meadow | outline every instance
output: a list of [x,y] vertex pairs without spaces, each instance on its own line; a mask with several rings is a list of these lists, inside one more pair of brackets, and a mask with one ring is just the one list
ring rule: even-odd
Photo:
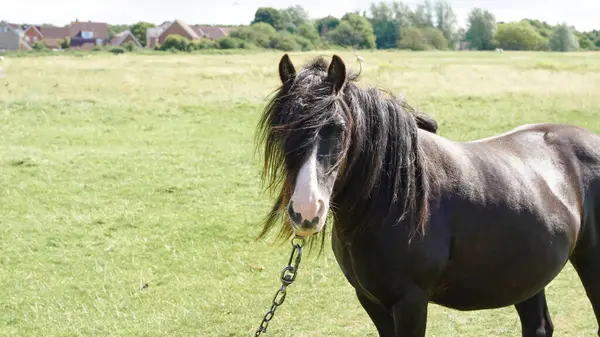
[[[280,284],[278,277],[288,258],[289,244],[273,244],[274,234],[264,241],[254,241],[272,200],[260,183],[261,155],[254,151],[254,128],[267,99],[279,83],[277,67],[281,52],[255,52],[248,54],[214,55],[189,54],[157,55],[109,54],[5,58],[0,88],[0,336],[249,336],[255,331]],[[457,141],[467,141],[496,134],[525,123],[560,122],[576,124],[600,133],[600,53],[382,52],[361,52],[364,62],[361,85],[374,85],[406,97],[410,104],[436,118],[441,135]],[[336,264],[327,239],[324,253],[305,255],[296,282],[289,288],[285,304],[279,308],[266,336],[378,336],[375,329]],[[598,331],[592,308],[570,263],[546,290],[556,336],[593,336]],[[427,336],[520,336],[520,324],[514,308],[472,312],[461,312],[430,305]],[[331,52],[291,53],[297,67],[318,55],[332,56]],[[359,66],[350,50],[339,53],[352,70]]]

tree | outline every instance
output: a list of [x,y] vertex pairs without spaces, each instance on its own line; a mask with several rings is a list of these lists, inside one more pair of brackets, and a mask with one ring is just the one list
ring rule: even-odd
[[542,50],[546,44],[545,40],[535,29],[535,28],[526,21],[522,21],[520,22],[506,23],[498,25],[497,33],[495,38],[502,49],[511,50]]
[[398,24],[401,29],[414,25],[411,19],[415,16],[409,6],[401,2],[394,1],[391,5],[393,6],[391,8],[394,15],[394,19]]
[[370,22],[365,18],[358,14],[352,13],[348,13],[336,28],[328,33],[328,40],[334,43],[346,46],[352,46],[358,48],[370,49],[376,47],[375,38],[373,32],[373,28]]
[[283,28],[284,21],[281,12],[274,8],[268,7],[262,7],[257,9],[254,20],[253,19],[252,24],[262,22],[269,24],[275,28],[275,29],[280,30]]
[[146,35],[148,28],[152,28],[156,26],[153,23],[145,22],[140,21],[131,26],[130,32],[131,30],[131,32],[142,45],[142,46],[146,46]]
[[445,0],[439,0],[435,5],[434,9],[436,22],[436,26],[443,34],[445,38],[450,45],[454,46],[459,39],[457,35],[457,19],[455,14],[450,4]]
[[258,22],[260,23],[255,23],[247,27],[241,27],[230,32],[229,36],[233,38],[237,38],[264,48],[270,48],[270,42],[273,37],[276,33],[276,29],[269,24],[262,22]]
[[[108,25],[109,31],[109,38],[111,38],[119,33],[120,33],[126,30],[130,29],[129,25],[119,24],[117,25]],[[145,36],[144,39],[145,41]]]
[[308,22],[309,18],[308,14],[304,8],[299,5],[294,5],[296,6],[291,6],[285,9],[280,11],[282,18],[282,29],[286,29],[294,33],[299,26]]
[[340,21],[340,20],[332,16],[329,16],[316,20],[316,26],[318,31],[321,36],[325,36],[328,32],[334,29],[339,25]]
[[594,50],[596,46],[594,44],[587,36],[583,35],[582,35],[578,37],[579,48],[586,50]]
[[303,24],[299,26],[298,25],[296,32],[297,35],[305,38],[312,42],[312,43],[315,47],[321,45],[321,40],[320,36],[315,27],[315,26],[307,24]]
[[550,46],[553,51],[560,51],[565,52],[577,50],[579,46],[578,42],[573,32],[573,29],[565,23],[555,26],[550,39]]
[[493,14],[486,10],[486,11],[479,8],[474,8],[470,13],[468,17],[468,29],[465,35],[465,39],[470,42],[471,48],[479,50],[491,50],[495,48],[493,40],[497,29],[495,18]]
[[373,31],[376,38],[376,45],[378,49],[396,48],[400,35],[400,28],[399,23],[395,20],[393,10],[384,2],[377,3],[379,4],[372,3],[370,9],[370,21],[373,27]]
[[427,27],[434,27],[434,15],[432,6],[430,0],[424,0],[424,2],[418,5],[414,13],[413,12],[412,22],[414,26],[422,28]]

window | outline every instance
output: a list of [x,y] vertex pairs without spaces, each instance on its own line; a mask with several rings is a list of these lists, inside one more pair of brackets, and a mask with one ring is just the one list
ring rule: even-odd
[[92,39],[93,37],[93,32],[89,31],[82,31],[81,33],[81,37],[85,39]]
[[37,42],[38,41],[38,37],[36,36],[34,36],[33,39],[34,42]]
[[3,27],[3,32],[6,32],[4,33],[8,32],[8,27],[6,26]]
[[99,38],[97,39],[96,40],[96,44],[97,46],[101,46],[103,41],[101,41],[103,40]]
[[30,37],[29,36],[25,36],[25,41],[29,43],[30,41]]

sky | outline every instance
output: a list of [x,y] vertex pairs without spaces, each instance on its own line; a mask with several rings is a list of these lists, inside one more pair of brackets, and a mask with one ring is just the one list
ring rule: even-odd
[[[58,25],[64,25],[76,19],[83,21],[91,20],[113,24],[129,24],[139,21],[146,21],[158,24],[176,19],[192,24],[250,24],[258,7],[268,7],[283,8],[297,4],[303,6],[308,12],[311,18],[316,18],[331,15],[340,17],[347,12],[368,10],[373,0],[198,0],[90,0],[86,1],[78,0],[36,0],[18,1],[0,0],[0,20],[19,23],[50,23]],[[566,22],[580,30],[600,29],[600,22],[597,17],[600,12],[600,0],[447,0],[455,10],[460,26],[466,26],[466,18],[471,8],[478,7],[489,10],[496,16],[497,21],[516,21],[526,17],[546,21],[551,24]],[[416,4],[422,2],[417,0],[402,1],[414,8]]]

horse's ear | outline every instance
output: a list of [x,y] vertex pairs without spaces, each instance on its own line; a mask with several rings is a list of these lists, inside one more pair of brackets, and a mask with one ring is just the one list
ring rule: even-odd
[[327,76],[329,80],[333,83],[333,89],[336,94],[341,91],[346,81],[346,68],[344,63],[338,55],[334,55],[331,63],[329,67]]
[[296,74],[296,72],[294,66],[291,61],[288,55],[289,54],[285,54],[280,61],[279,66],[279,73],[281,81],[285,84],[287,82],[291,79],[295,78]]

